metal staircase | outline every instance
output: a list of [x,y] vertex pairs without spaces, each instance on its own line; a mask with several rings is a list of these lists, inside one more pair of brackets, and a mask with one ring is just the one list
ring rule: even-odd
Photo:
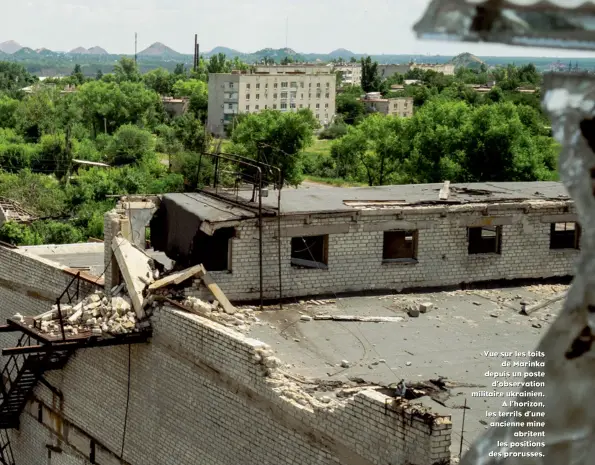
[[[58,350],[32,354],[11,354],[1,373],[3,383],[0,384],[0,429],[14,429],[19,427],[19,416],[42,375],[47,371],[63,368],[71,354],[71,350]],[[17,347],[24,347],[31,346],[31,337],[24,333],[19,340]]]

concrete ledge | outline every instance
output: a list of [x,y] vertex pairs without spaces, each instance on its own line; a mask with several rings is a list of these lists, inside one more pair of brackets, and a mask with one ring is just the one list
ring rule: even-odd
[[569,223],[578,221],[578,217],[576,214],[572,214],[567,214],[549,215],[545,215],[540,218],[540,222],[545,223]]
[[296,237],[313,236],[331,234],[346,234],[350,232],[350,224],[332,224],[330,225],[318,225],[298,227],[286,228],[281,228],[281,237]]
[[397,220],[393,221],[388,221],[373,223],[368,223],[363,225],[363,231],[366,232],[388,231],[391,230],[408,230],[408,231],[424,229],[431,229],[435,223],[431,221],[410,221]]
[[488,217],[476,218],[472,217],[459,220],[458,223],[459,226],[470,227],[478,227],[493,226],[510,225],[518,223],[522,220],[520,217],[515,218],[511,216],[505,217],[495,217]]

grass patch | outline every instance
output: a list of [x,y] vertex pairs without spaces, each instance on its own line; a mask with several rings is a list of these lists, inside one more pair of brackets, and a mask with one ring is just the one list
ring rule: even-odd
[[305,149],[304,153],[308,155],[314,155],[318,154],[319,155],[326,156],[330,155],[330,151],[332,140],[315,139],[313,145]]

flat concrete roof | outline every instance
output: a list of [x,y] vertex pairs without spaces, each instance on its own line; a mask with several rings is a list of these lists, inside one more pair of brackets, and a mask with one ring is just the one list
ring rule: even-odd
[[[521,301],[531,304],[548,300],[567,289],[565,285],[535,285],[513,288],[391,295],[378,297],[353,297],[336,299],[334,304],[316,305],[312,302],[285,306],[281,311],[277,309],[254,313],[261,321],[249,329],[249,336],[269,344],[285,365],[285,371],[305,377],[309,380],[346,381],[354,376],[367,382],[389,385],[404,379],[408,384],[443,377],[459,386],[450,390],[451,397],[442,405],[426,396],[411,402],[430,406],[437,413],[451,415],[453,422],[452,452],[458,454],[464,402],[467,398],[464,441],[466,449],[486,428],[485,410],[500,411],[502,399],[494,397],[470,397],[473,391],[492,391],[492,379],[483,375],[488,371],[502,371],[500,358],[485,357],[482,351],[533,351],[563,306],[560,301],[526,316],[519,315]],[[318,314],[403,317],[403,321],[380,323],[332,321],[324,320],[300,321],[301,314],[313,316]],[[434,309],[416,318],[409,317],[405,309],[407,305],[417,306],[425,302],[433,302]],[[341,366],[342,360],[349,361],[349,369]],[[319,393],[333,397],[337,391]]]
[[[250,218],[254,218],[256,215],[248,209],[243,209],[224,201],[213,198],[209,196],[198,193],[173,193],[171,194],[166,194],[161,197],[165,200],[170,200],[182,209],[204,221],[215,223],[220,222],[235,221]],[[250,196],[246,199],[250,201]]]
[[[281,203],[282,214],[314,213],[356,211],[380,206],[373,203],[395,202],[394,207],[410,205],[439,204],[466,204],[504,201],[543,200],[566,200],[570,198],[563,184],[558,182],[505,182],[501,183],[483,183],[451,184],[448,201],[439,201],[439,193],[444,184],[396,185],[372,187],[339,187],[330,189],[322,187],[289,188],[282,190]],[[277,205],[277,192],[270,191],[268,197],[263,198],[263,206],[276,209]],[[239,196],[246,200],[250,200],[251,192],[242,191]],[[369,203],[368,207],[359,203],[349,205],[350,201]]]
[[[53,245],[29,246],[19,247],[19,249],[70,268],[90,268],[89,273],[95,276],[99,276],[103,274],[105,268],[104,259],[104,243],[79,243],[75,244]],[[167,268],[171,268],[172,262],[164,253],[147,250],[146,253]]]

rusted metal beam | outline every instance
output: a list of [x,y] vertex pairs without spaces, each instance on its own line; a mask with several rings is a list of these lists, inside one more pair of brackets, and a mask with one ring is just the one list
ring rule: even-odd
[[2,349],[2,355],[6,356],[13,355],[39,353],[44,353],[54,351],[61,351],[67,349],[71,349],[105,347],[143,343],[147,342],[151,336],[151,332],[144,332],[142,333],[135,333],[122,337],[94,340],[86,340],[59,342],[48,344],[6,348]]

